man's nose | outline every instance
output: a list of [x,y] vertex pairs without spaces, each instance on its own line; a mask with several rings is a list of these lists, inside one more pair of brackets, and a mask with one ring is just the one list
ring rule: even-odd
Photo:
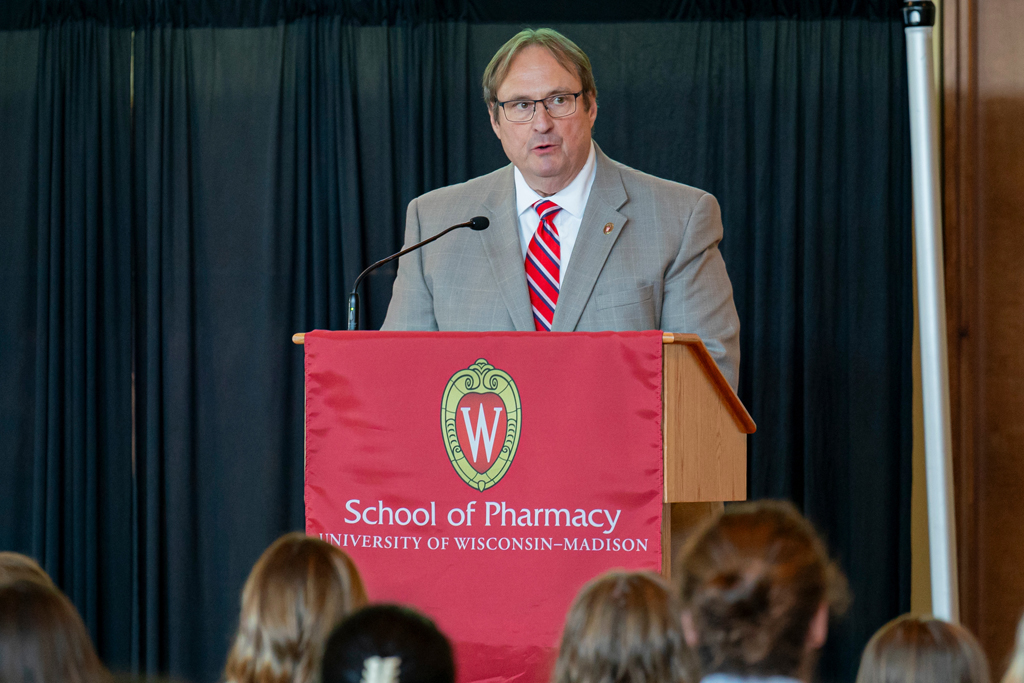
[[532,122],[534,130],[538,132],[545,132],[551,129],[553,125],[553,121],[542,101],[537,104]]

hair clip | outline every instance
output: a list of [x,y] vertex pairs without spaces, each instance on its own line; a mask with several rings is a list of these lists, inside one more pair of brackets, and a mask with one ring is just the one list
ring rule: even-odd
[[382,658],[378,656],[372,656],[365,659],[362,675],[360,683],[398,683],[399,671],[401,660],[398,656]]

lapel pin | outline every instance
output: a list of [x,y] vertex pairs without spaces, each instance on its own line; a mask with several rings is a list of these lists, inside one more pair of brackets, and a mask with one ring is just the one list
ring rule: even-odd
[[606,223],[603,229],[604,234],[608,234],[611,233],[614,228],[614,224],[612,223]]

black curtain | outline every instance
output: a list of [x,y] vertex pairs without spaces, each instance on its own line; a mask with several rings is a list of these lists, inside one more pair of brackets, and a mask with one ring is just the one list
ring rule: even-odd
[[131,383],[131,239],[129,173],[130,32],[93,23],[58,23],[30,31],[0,31],[0,473],[0,548],[25,552],[37,558],[78,607],[98,646],[112,659],[123,661],[129,651],[130,593],[132,457]]
[[[354,27],[332,17],[266,28],[233,30],[160,28],[136,33],[135,158],[138,334],[139,557],[140,610],[138,623],[141,666],[207,680],[216,679],[237,614],[238,590],[260,552],[282,531],[302,528],[302,350],[290,342],[292,332],[317,328],[343,328],[348,286],[365,264],[398,249],[406,202],[417,194],[466,174],[465,119],[432,104],[467,98],[466,25],[427,25],[410,30]],[[390,296],[390,280],[386,272],[369,279],[366,299],[372,322],[381,320]],[[462,65],[447,76],[452,61]]]
[[[584,24],[559,7],[482,7],[469,3],[249,3],[80,2],[11,4],[0,32],[0,150],[0,272],[0,429],[0,471],[0,546],[39,556],[84,613],[104,656],[114,667],[166,672],[199,682],[217,679],[237,615],[239,589],[258,554],[281,532],[302,527],[302,353],[288,339],[295,330],[343,327],[346,288],[362,266],[400,248],[405,204],[424,191],[490,171],[507,162],[486,120],[478,82],[488,58],[525,21],[555,26],[591,55],[600,95],[595,137],[609,155],[638,169],[712,191],[723,205],[724,250],[743,326],[740,394],[760,426],[750,441],[750,495],[791,498],[816,522],[851,578],[856,602],[834,632],[821,666],[823,680],[852,680],[860,650],[873,630],[909,606],[910,387],[911,303],[907,112],[902,27],[888,3],[643,3],[597,3]],[[394,269],[370,277],[364,300],[369,325],[379,326],[389,299]]]

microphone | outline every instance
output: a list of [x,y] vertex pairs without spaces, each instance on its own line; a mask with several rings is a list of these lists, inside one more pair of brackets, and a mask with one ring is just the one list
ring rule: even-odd
[[368,273],[389,262],[424,246],[436,240],[454,230],[461,228],[468,227],[475,231],[485,230],[489,225],[489,219],[483,216],[476,216],[468,221],[449,227],[435,235],[374,263],[361,272],[354,282],[348,301],[347,330],[359,330],[359,301],[358,288],[361,281]]

